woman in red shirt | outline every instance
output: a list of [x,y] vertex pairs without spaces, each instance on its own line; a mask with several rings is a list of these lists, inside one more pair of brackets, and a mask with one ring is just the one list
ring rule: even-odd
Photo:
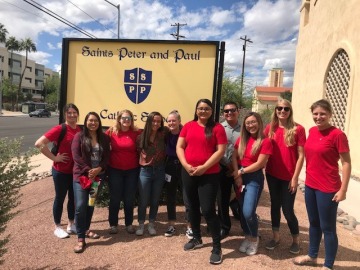
[[[324,235],[325,259],[323,269],[333,269],[338,246],[338,240],[336,232],[336,223],[338,203],[346,198],[346,194],[348,187],[351,171],[351,162],[349,146],[347,138],[343,131],[333,126],[330,121],[332,114],[332,109],[330,103],[326,100],[322,99],[312,104],[311,108],[312,116],[316,126],[309,129],[309,136],[305,144],[306,171],[305,188],[305,201],[310,225],[309,232],[309,245],[308,254],[295,258],[294,263],[300,265],[316,264],[320,244],[323,233]],[[338,163],[340,159],[342,166],[341,178],[340,178]]]
[[210,257],[210,263],[215,264],[220,264],[222,260],[220,229],[220,222],[216,213],[215,204],[217,194],[219,186],[220,174],[220,167],[219,162],[224,155],[227,143],[227,137],[223,126],[214,121],[214,111],[211,101],[207,99],[200,99],[196,105],[194,120],[185,124],[180,133],[176,148],[177,155],[183,167],[181,174],[185,192],[189,202],[189,216],[191,225],[193,232],[193,238],[184,246],[184,250],[191,250],[203,246],[200,227],[201,212],[205,218],[212,236],[213,244],[212,253]]
[[263,129],[263,123],[259,114],[254,112],[249,112],[244,118],[241,130],[240,135],[235,144],[232,159],[234,171],[234,177],[235,183],[241,190],[242,184],[244,187],[240,199],[240,224],[245,234],[245,238],[239,247],[239,251],[248,255],[254,255],[257,253],[259,241],[258,232],[258,222],[256,213],[256,209],[264,186],[264,177],[263,170],[269,157],[272,153],[272,144],[268,138],[264,138]]
[[[81,129],[77,124],[79,113],[79,109],[72,103],[65,105],[63,110],[63,114],[65,118],[66,130],[65,136],[58,146],[58,152],[56,156],[47,147],[49,142],[58,142],[59,137],[62,129],[62,125],[57,125],[48,131],[35,142],[35,146],[47,157],[53,161],[52,172],[55,190],[55,196],[53,206],[53,214],[55,226],[54,235],[59,238],[68,238],[70,233],[76,233],[76,227],[74,223],[75,210],[73,186],[73,177],[72,172],[74,163],[71,150],[71,144],[75,134],[81,131]],[[68,194],[67,212],[68,216],[68,223],[66,231],[61,228],[61,218],[63,210],[63,204],[67,195]]]
[[120,206],[120,202],[123,201],[124,203],[125,223],[126,231],[131,234],[136,232],[132,225],[133,221],[134,203],[138,184],[139,170],[139,157],[136,146],[136,140],[140,132],[134,125],[134,119],[132,111],[127,110],[123,110],[118,115],[116,119],[115,125],[107,130],[106,133],[110,138],[111,149],[108,169],[110,198],[109,209],[109,214],[110,234],[116,234],[118,231],[118,217]]
[[299,231],[298,220],[294,212],[294,205],[298,183],[298,178],[302,168],[304,159],[304,146],[306,139],[305,131],[304,127],[296,123],[293,119],[293,111],[290,101],[283,99],[278,102],[272,115],[271,121],[264,130],[265,136],[271,140],[273,147],[273,152],[267,163],[266,170],[266,177],[269,189],[271,202],[271,218],[273,235],[273,239],[266,244],[266,249],[272,250],[278,246],[280,242],[280,236],[279,232],[281,216],[281,207],[283,212],[292,236],[293,240],[290,250],[291,253],[296,254],[300,253],[299,240]]

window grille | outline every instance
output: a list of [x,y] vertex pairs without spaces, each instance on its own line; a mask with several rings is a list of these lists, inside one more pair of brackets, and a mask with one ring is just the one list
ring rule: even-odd
[[350,77],[350,66],[349,59],[348,55],[345,50],[341,49],[337,53],[333,59],[327,74],[326,81],[326,87],[325,98],[331,103],[333,110],[332,120],[332,124],[337,127],[344,131],[345,126],[347,105],[348,97],[348,93]]

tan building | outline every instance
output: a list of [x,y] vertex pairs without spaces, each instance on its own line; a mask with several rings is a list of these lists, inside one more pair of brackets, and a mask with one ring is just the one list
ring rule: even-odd
[[280,68],[274,68],[269,71],[269,86],[257,86],[254,91],[252,105],[252,111],[259,112],[263,110],[270,109],[276,106],[278,100],[281,99],[281,94],[287,92],[292,92],[292,88],[287,87],[283,87],[283,78],[284,70]]
[[[42,98],[43,85],[47,78],[54,76],[59,77],[59,73],[51,70],[43,65],[39,64],[32,60],[28,59],[26,68],[22,83],[22,91],[24,95],[31,92],[33,101],[40,101]],[[25,56],[19,54],[14,52],[13,53],[9,52],[6,48],[0,46],[0,69],[1,79],[6,78],[12,78],[13,84],[18,85],[20,81],[21,74],[25,65]]]
[[314,101],[325,98],[330,101],[334,109],[333,124],[343,130],[347,135],[350,143],[352,162],[352,174],[360,177],[360,152],[356,150],[360,148],[359,138],[360,134],[360,113],[356,111],[356,102],[360,100],[360,37],[359,33],[360,19],[360,6],[358,0],[339,0],[335,1],[323,0],[303,0],[300,10],[301,14],[296,58],[292,100],[293,102],[295,120],[305,126],[307,130],[314,125],[309,108]]
[[252,111],[257,112],[259,112],[266,109],[270,109],[275,107],[279,99],[281,99],[281,94],[287,92],[292,92],[292,88],[286,87],[280,87],[260,86],[256,86],[255,89],[253,96],[252,107]]
[[270,70],[269,79],[269,86],[272,87],[283,87],[283,78],[284,70],[280,68],[272,68],[274,69]]

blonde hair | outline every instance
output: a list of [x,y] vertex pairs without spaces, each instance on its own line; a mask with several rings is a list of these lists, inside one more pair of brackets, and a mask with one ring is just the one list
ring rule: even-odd
[[126,113],[130,115],[131,119],[131,123],[130,130],[135,131],[133,130],[137,130],[137,127],[135,127],[134,122],[134,118],[133,113],[129,110],[126,109],[121,111],[120,112],[117,116],[115,124],[111,127],[109,129],[109,134],[111,137],[112,133],[115,133],[117,135],[120,131],[121,133],[121,127],[120,120],[122,116],[122,115]]
[[251,155],[255,155],[259,150],[262,142],[264,138],[263,129],[263,122],[260,115],[258,113],[254,112],[250,112],[245,115],[242,125],[240,133],[240,144],[238,150],[239,159],[243,159],[246,147],[247,144],[251,136],[250,132],[247,131],[245,123],[246,119],[252,116],[254,116],[255,117],[258,124],[258,130],[256,136],[256,140],[252,147],[251,151]]
[[278,117],[276,113],[276,108],[278,105],[282,104],[290,108],[289,116],[284,126],[284,141],[286,146],[292,146],[296,143],[295,140],[296,128],[297,124],[295,122],[293,118],[293,111],[292,106],[290,101],[285,99],[282,99],[278,101],[277,106],[275,107],[271,117],[269,132],[268,136],[271,140],[275,138],[275,130],[279,125],[279,121]]

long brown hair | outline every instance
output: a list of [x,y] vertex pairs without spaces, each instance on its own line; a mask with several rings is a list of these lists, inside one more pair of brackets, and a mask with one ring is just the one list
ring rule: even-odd
[[[296,124],[293,118],[293,109],[290,101],[285,99],[282,99],[278,101],[277,105],[284,104],[285,106],[290,108],[289,116],[284,126],[284,139],[285,145],[290,146],[294,145],[295,144]],[[279,120],[277,116],[276,109],[276,107],[275,107],[271,117],[271,119],[268,137],[273,140],[275,136],[274,130],[279,126]]]
[[140,136],[140,148],[143,149],[147,149],[150,144],[150,138],[152,130],[152,123],[155,116],[160,116],[161,120],[161,124],[159,129],[156,131],[158,132],[162,131],[164,127],[164,120],[161,114],[160,113],[155,111],[150,113],[147,118],[144,129]]
[[256,119],[258,126],[258,130],[256,136],[256,140],[252,147],[251,152],[252,155],[255,155],[259,150],[262,142],[264,138],[263,129],[263,122],[260,115],[258,113],[254,112],[250,112],[245,115],[242,125],[240,133],[240,144],[238,150],[239,159],[243,159],[246,147],[246,146],[251,136],[250,132],[247,131],[245,123],[247,118],[254,116]]

